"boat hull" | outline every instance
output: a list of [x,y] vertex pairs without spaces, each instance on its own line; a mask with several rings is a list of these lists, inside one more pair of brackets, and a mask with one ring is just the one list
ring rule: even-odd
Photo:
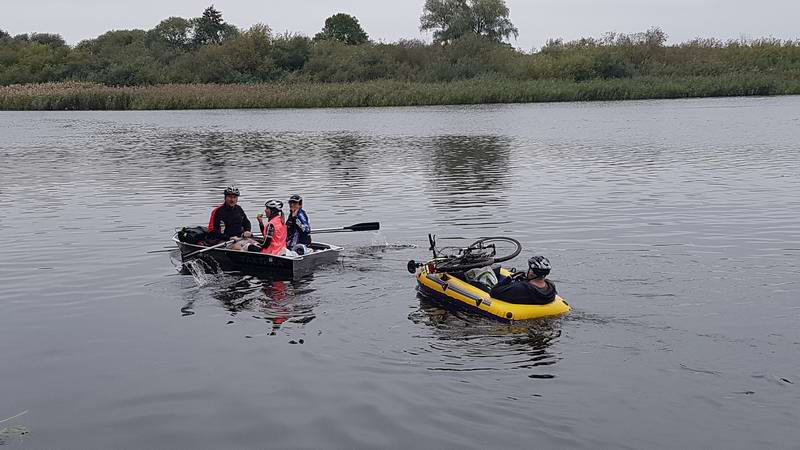
[[[313,273],[318,266],[337,263],[342,248],[334,245],[315,242],[310,245],[315,251],[309,254],[295,257],[283,256],[276,256],[267,254],[218,248],[190,257],[189,259],[201,258],[207,260],[213,260],[222,271],[235,271],[277,279],[298,279]],[[184,256],[207,247],[199,245],[180,242],[176,234],[172,239],[177,244],[181,254],[181,260],[185,263]]]

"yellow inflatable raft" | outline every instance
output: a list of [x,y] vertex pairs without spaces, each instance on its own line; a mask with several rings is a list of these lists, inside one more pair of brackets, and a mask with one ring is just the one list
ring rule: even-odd
[[[416,269],[416,276],[418,283],[418,291],[424,295],[448,302],[482,314],[508,321],[518,321],[566,315],[571,309],[567,302],[558,295],[551,303],[544,305],[531,305],[510,303],[490,297],[489,293],[462,280],[446,273],[429,273],[426,264]],[[510,276],[511,272],[503,268],[500,275]]]

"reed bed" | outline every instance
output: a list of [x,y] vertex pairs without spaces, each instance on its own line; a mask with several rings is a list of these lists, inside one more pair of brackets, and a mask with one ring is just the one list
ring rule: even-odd
[[469,104],[623,100],[704,97],[790,95],[800,94],[800,78],[755,74],[748,75],[664,78],[649,77],[587,80],[579,82],[568,80],[533,80],[525,81],[485,78],[433,83],[384,80],[349,83],[316,83],[312,82],[244,84],[175,84],[146,86],[112,87],[94,83],[72,82],[15,85],[0,87],[0,110],[147,110],[359,107],[388,106],[453,105]]

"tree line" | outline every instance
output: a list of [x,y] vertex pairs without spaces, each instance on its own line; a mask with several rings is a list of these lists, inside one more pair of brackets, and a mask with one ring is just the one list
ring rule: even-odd
[[69,47],[58,34],[34,33],[11,36],[0,28],[0,85],[71,81],[95,82],[111,86],[132,86],[179,83],[342,82],[385,80],[436,82],[487,78],[525,81],[546,79],[580,81],[617,78],[711,76],[735,73],[780,75],[794,80],[800,79],[800,42],[769,39],[723,42],[713,39],[699,39],[667,46],[667,35],[659,27],[632,34],[609,33],[599,38],[584,38],[572,41],[552,40],[536,51],[527,52],[515,49],[507,42],[518,35],[504,0],[426,0],[420,20],[420,30],[433,32],[433,43],[409,39],[387,44],[370,40],[357,18],[341,12],[326,19],[319,33],[311,37],[294,33],[274,33],[265,23],[242,29],[226,22],[221,12],[212,5],[197,18],[168,17],[149,30],[115,30]]

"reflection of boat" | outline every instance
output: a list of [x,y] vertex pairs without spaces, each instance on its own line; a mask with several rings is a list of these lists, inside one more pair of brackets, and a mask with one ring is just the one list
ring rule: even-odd
[[[475,314],[472,308],[455,308],[453,300],[442,301],[418,292],[420,308],[410,313],[408,319],[428,330],[418,335],[423,338],[418,348],[410,347],[405,350],[415,358],[414,364],[431,371],[464,372],[490,370],[494,371],[519,370],[532,379],[554,379],[559,372],[554,367],[564,357],[554,345],[560,340],[562,322],[556,319],[545,319],[522,321],[498,321],[495,316],[487,317],[483,314]],[[431,353],[429,346],[435,344],[436,352]]]
[[[298,279],[313,272],[318,266],[337,262],[342,247],[324,243],[316,242],[309,245],[313,252],[299,256],[278,256],[266,254],[217,248],[205,252],[197,256],[197,258],[210,258],[218,265],[221,270],[248,273],[276,279]],[[185,255],[208,248],[204,246],[180,241],[177,232],[171,239],[178,245],[182,259]]]
[[[434,236],[429,236],[434,258],[426,263],[408,262],[408,271],[415,274],[418,284],[417,290],[423,295],[448,305],[459,307],[491,317],[509,321],[534,319],[564,315],[572,308],[557,294],[554,300],[547,304],[516,304],[493,298],[489,294],[489,287],[477,282],[469,283],[465,274],[467,270],[483,267],[509,260],[517,256],[521,250],[521,244],[513,239],[504,237],[484,238],[477,241],[465,248],[455,248],[458,254],[442,255],[448,249],[452,252],[452,247],[436,249]],[[497,256],[497,246],[510,243],[514,248],[508,255]],[[501,267],[498,274],[508,277],[520,275]]]

